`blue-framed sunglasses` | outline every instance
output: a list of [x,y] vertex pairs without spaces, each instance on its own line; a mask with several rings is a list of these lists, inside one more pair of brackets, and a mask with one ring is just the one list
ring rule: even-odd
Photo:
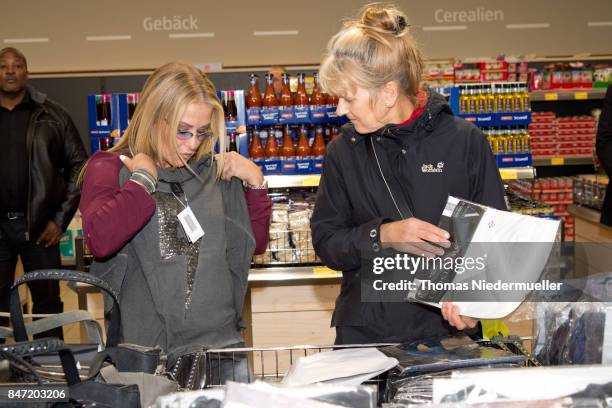
[[[194,136],[193,132],[189,131],[177,130],[176,136],[181,140],[185,140],[183,141],[189,140]],[[208,131],[201,132],[197,132],[195,136],[199,139],[198,140],[202,141],[213,136],[213,134],[211,130],[206,130]]]

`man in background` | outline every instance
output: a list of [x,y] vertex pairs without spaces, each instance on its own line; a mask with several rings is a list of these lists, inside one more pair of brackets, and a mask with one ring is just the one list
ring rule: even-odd
[[[75,179],[87,156],[83,143],[71,118],[62,107],[28,85],[28,73],[26,57],[18,50],[11,47],[0,50],[0,138],[2,145],[0,149],[0,171],[2,182],[0,189],[0,310],[9,311],[9,295],[14,279],[17,257],[20,256],[25,272],[48,268],[59,268],[61,264],[59,241],[77,209],[80,194],[75,184]],[[60,299],[59,282],[33,282],[28,284],[33,299],[33,313],[61,313],[64,307]],[[61,328],[38,335],[63,338]]]

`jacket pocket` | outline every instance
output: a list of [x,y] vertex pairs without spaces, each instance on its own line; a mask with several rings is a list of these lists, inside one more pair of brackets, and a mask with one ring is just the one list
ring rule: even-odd
[[187,260],[186,255],[178,255],[169,259],[162,259],[152,272],[147,278],[151,292],[151,296],[155,303],[158,311],[167,321],[171,321],[175,319],[183,320],[185,315],[186,282]]

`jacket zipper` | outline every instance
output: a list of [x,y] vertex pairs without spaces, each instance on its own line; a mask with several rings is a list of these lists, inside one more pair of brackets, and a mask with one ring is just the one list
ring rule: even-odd
[[31,180],[32,148],[34,133],[34,129],[36,126],[36,122],[38,118],[44,109],[45,108],[38,108],[34,113],[26,134],[28,166],[28,196],[26,214],[26,225],[25,240],[28,241],[30,240],[31,207],[31,199],[32,182]]

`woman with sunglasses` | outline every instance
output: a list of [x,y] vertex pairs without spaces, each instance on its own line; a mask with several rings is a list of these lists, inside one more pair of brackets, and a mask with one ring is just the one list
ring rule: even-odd
[[[225,151],[225,128],[223,111],[213,85],[205,74],[189,65],[172,62],[157,69],[146,81],[138,106],[123,137],[111,151],[95,153],[81,174],[82,192],[81,208],[85,241],[95,258],[91,268],[92,273],[105,280],[119,293],[123,341],[146,346],[160,346],[168,355],[168,367],[184,387],[198,387],[197,376],[188,383],[189,373],[199,371],[197,352],[210,347],[218,348],[241,344],[242,312],[251,258],[254,252],[263,252],[266,246],[271,205],[261,170],[249,160],[235,153],[214,156],[214,145],[219,142],[220,151]],[[240,380],[246,376],[246,359],[242,363],[229,364],[229,379]],[[111,303],[105,300],[105,313],[110,312]],[[222,371],[220,381],[227,380]]]

